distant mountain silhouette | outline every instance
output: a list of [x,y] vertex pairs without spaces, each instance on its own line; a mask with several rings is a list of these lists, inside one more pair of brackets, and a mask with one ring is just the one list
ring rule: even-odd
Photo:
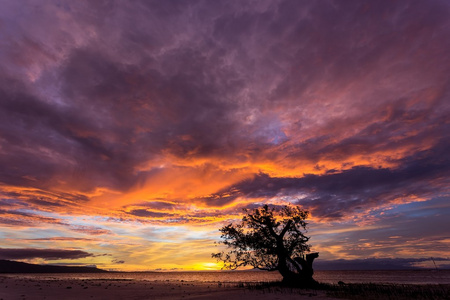
[[98,273],[109,272],[104,270],[93,267],[69,266],[62,266],[42,265],[32,264],[20,262],[5,260],[0,260],[0,273]]

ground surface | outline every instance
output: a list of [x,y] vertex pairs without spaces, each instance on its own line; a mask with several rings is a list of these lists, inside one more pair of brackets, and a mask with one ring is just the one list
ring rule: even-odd
[[49,300],[92,299],[106,299],[110,300],[117,299],[160,299],[164,300],[179,299],[203,299],[226,300],[240,299],[251,300],[294,300],[308,299],[323,300],[334,299],[326,296],[326,292],[310,290],[296,290],[275,288],[258,290],[251,290],[247,288],[237,287],[235,283],[231,284],[192,282],[119,280],[103,279],[81,279],[71,280],[63,279],[44,280],[25,278],[0,277],[0,299],[7,300],[13,300],[18,299],[22,300],[43,299]]

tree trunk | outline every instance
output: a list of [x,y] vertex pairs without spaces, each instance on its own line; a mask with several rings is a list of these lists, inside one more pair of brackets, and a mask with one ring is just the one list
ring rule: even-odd
[[303,287],[313,287],[318,284],[313,278],[314,272],[312,266],[314,259],[318,257],[318,253],[310,253],[312,254],[307,254],[305,258],[295,257],[295,262],[299,264],[302,268],[300,273],[296,273],[290,270],[287,265],[286,260],[280,260],[279,271],[283,278],[283,283],[290,286]]
[[304,274],[300,273],[300,274],[292,272],[282,274],[283,278],[282,283],[288,286],[297,287],[307,288],[311,288],[317,285],[319,283],[311,276],[305,276]]

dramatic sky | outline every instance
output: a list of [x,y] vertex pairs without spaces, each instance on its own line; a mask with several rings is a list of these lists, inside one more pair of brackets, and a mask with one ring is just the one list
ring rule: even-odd
[[449,0],[345,1],[254,0],[198,1],[116,1],[0,0],[0,258],[37,263],[89,265],[118,270],[192,269],[219,268],[210,254],[221,249],[214,245],[220,238],[219,227],[242,218],[242,208],[254,208],[264,203],[300,205],[310,211],[309,228],[313,250],[320,252],[320,261],[387,262],[389,266],[433,266],[430,257],[440,266],[450,265],[450,8]]

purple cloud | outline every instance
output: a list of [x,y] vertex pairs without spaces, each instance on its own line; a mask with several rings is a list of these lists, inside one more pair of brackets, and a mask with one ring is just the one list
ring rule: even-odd
[[87,252],[79,250],[52,249],[44,249],[24,248],[20,248],[16,249],[12,248],[0,248],[0,259],[26,259],[41,258],[47,260],[70,259],[77,259],[89,257],[94,255]]

